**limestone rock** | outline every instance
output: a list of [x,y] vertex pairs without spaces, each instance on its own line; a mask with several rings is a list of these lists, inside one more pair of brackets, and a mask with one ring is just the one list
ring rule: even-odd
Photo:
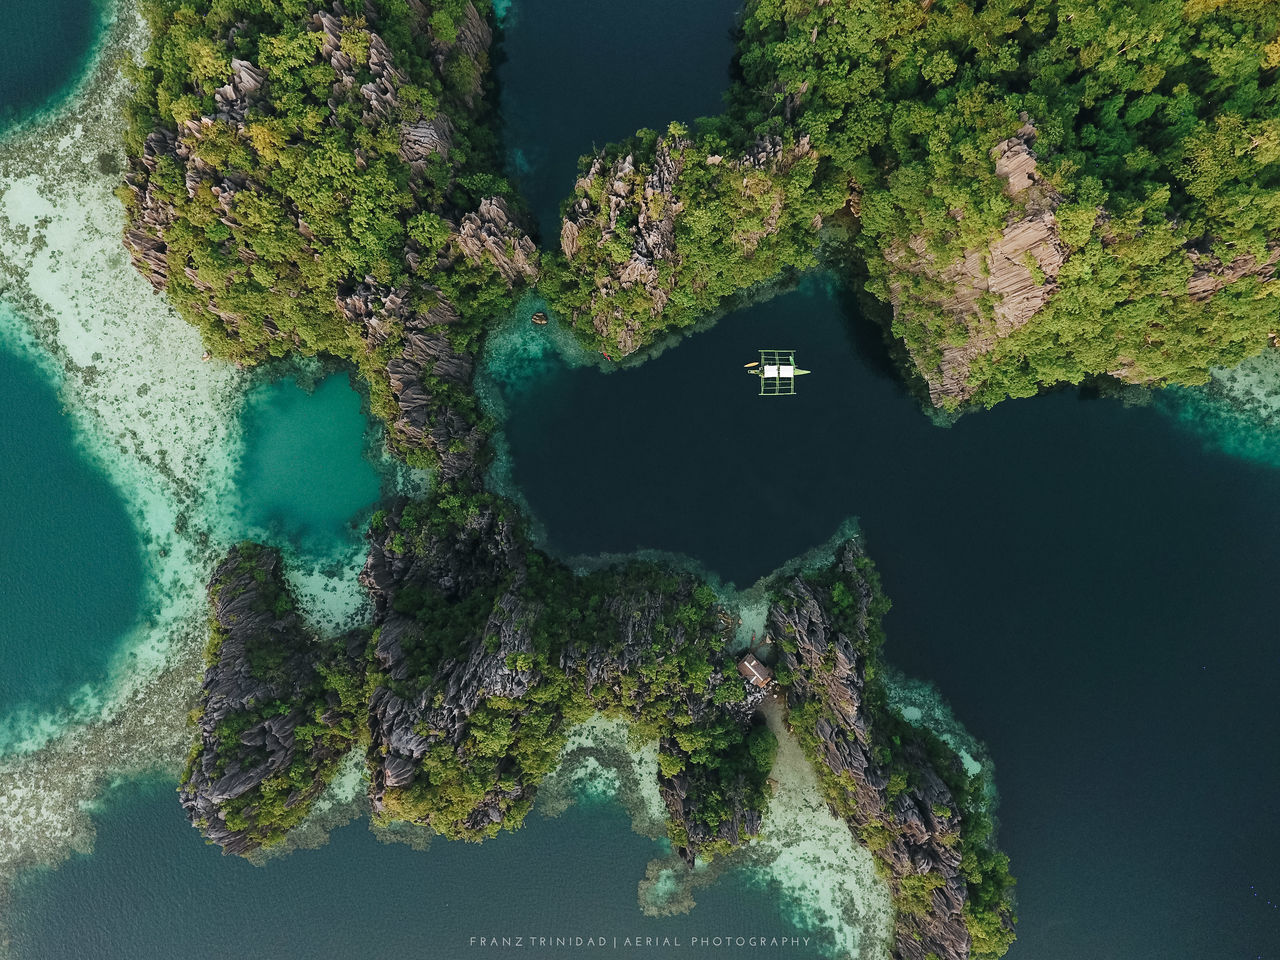
[[482,199],[477,210],[463,216],[455,242],[466,258],[476,264],[488,259],[509,284],[536,279],[538,272],[536,246],[524,230],[514,219],[506,201],[501,196]]
[[[446,535],[419,527],[411,558],[396,547],[405,535],[402,504],[388,514],[381,530],[371,535],[371,549],[361,580],[373,597],[379,639],[374,650],[376,670],[392,680],[374,691],[370,707],[372,798],[375,810],[386,811],[390,793],[413,784],[429,750],[465,758],[472,714],[491,696],[519,702],[546,680],[535,667],[533,630],[545,601],[530,594],[528,548],[513,524],[492,507],[471,515],[464,527]],[[672,610],[689,601],[697,581],[688,575],[674,576],[670,592],[632,585],[624,576],[602,601],[606,617],[617,625],[617,641],[607,648],[599,637],[568,635],[555,667],[575,683],[581,683],[589,700],[616,703],[624,675],[635,684],[641,663],[651,654],[660,627],[672,649],[704,641],[670,625]],[[413,671],[408,653],[431,627],[397,610],[397,596],[428,591],[452,605],[483,592],[490,612],[457,654],[440,661],[427,677]],[[466,830],[482,830],[502,821],[514,806],[533,797],[538,782],[513,762],[500,764],[500,775],[463,819]],[[697,801],[678,778],[660,783],[660,790],[682,798],[670,811],[685,826],[692,846],[719,838],[737,842],[759,829],[759,816],[740,808],[714,838],[697,824]],[[734,720],[746,726],[763,692],[755,688],[740,702],[721,707],[712,700],[719,683],[744,683],[727,660],[713,673],[708,690],[685,692],[684,706],[695,723],[726,710]],[[643,700],[645,681],[639,680],[635,696]]]
[[[662,315],[681,281],[681,257],[676,244],[677,225],[685,210],[677,187],[693,143],[682,135],[670,134],[657,140],[652,156],[638,163],[634,154],[597,155],[575,185],[575,194],[561,226],[561,251],[570,262],[586,259],[586,268],[597,272],[595,285],[568,318],[571,324],[590,324],[611,355],[626,356],[641,347],[648,319]],[[798,160],[812,152],[806,136],[790,147],[777,137],[760,138],[744,155],[728,160],[721,156],[706,157],[706,164],[743,175],[743,188],[763,175],[776,184]],[[759,227],[743,229],[731,237],[741,258],[751,258],[765,239],[776,234],[783,209],[783,190],[771,189],[773,203]],[[640,305],[625,316],[618,303],[623,300]]]
[[[922,303],[907,297],[902,282],[891,284],[891,301],[895,315],[930,314],[956,322],[967,332],[963,343],[942,343],[940,360],[932,364],[917,363],[935,405],[970,399],[973,389],[967,381],[973,360],[1031,320],[1057,290],[1055,280],[1069,253],[1061,241],[1054,211],[1061,199],[1039,176],[1033,146],[1036,128],[1026,123],[1016,136],[1001,142],[992,152],[997,173],[1005,180],[1005,192],[1021,202],[1020,213],[1014,215],[999,236],[985,247],[966,251],[959,261],[938,269],[927,253],[923,237],[914,238],[910,244],[889,249],[885,257],[895,269],[928,277],[940,285],[944,292]],[[983,300],[994,301],[992,320],[986,322],[982,315]]]
[[[280,598],[286,597],[279,551],[254,544],[243,544],[230,550],[209,583],[212,628],[220,639],[213,662],[206,670],[200,701],[197,746],[180,791],[180,800],[190,820],[227,853],[244,854],[260,845],[252,804],[238,813],[249,825],[229,824],[227,805],[262,787],[267,780],[287,773],[301,755],[310,769],[319,769],[341,755],[335,743],[316,738],[305,748],[295,737],[298,727],[309,718],[308,710],[321,709],[323,723],[333,725],[344,717],[338,701],[318,692],[318,667],[322,655],[291,603],[281,605]],[[292,806],[311,800],[323,785],[318,782],[290,797]],[[354,661],[346,661],[343,668],[355,671]],[[273,707],[283,703],[283,713]]]
[[822,763],[845,782],[850,793],[851,827],[857,837],[864,828],[874,828],[883,841],[877,854],[895,891],[905,878],[931,872],[942,884],[932,891],[930,909],[922,916],[900,911],[895,922],[894,960],[963,960],[970,955],[970,939],[962,914],[968,896],[957,839],[961,824],[952,795],[922,747],[909,741],[899,748],[898,762],[912,771],[904,789],[891,796],[890,771],[873,750],[864,698],[867,662],[861,650],[866,643],[865,628],[873,592],[868,582],[857,573],[858,544],[850,541],[841,550],[836,559],[845,583],[853,583],[857,629],[852,637],[836,625],[820,592],[802,576],[793,577],[781,590],[777,601],[769,609],[767,621],[770,635],[789,638],[782,646],[782,663],[795,678],[788,691],[788,705],[793,708],[813,698],[824,706],[827,717],[816,722]]

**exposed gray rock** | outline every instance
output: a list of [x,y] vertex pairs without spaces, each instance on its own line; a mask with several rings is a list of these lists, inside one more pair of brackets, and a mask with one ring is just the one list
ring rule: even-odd
[[459,320],[456,309],[441,295],[437,295],[436,303],[428,309],[406,314],[402,320],[401,352],[387,364],[387,374],[397,409],[391,428],[392,442],[403,452],[430,448],[437,456],[442,480],[474,482],[483,432],[471,419],[450,406],[447,394],[433,387],[426,377],[469,391],[475,367],[475,358],[469,353],[457,353],[449,338],[447,328]]
[[828,609],[824,593],[800,575],[789,580],[767,614],[770,635],[782,638],[782,665],[795,677],[788,691],[788,705],[793,708],[815,698],[826,710],[816,725],[821,764],[843,780],[851,802],[836,815],[848,815],[850,828],[861,842],[864,828],[871,828],[882,841],[876,854],[887,870],[895,893],[904,878],[932,873],[941,884],[931,892],[931,907],[923,916],[900,911],[896,919],[894,960],[963,960],[970,955],[970,939],[962,914],[967,898],[966,880],[960,872],[959,836],[962,824],[955,800],[922,746],[912,741],[897,747],[898,761],[912,772],[907,783],[891,788],[890,770],[879,760],[873,747],[870,715],[865,703],[869,610],[874,594],[871,584],[857,572],[855,561],[862,554],[854,541],[843,546],[837,560],[844,583],[854,585],[858,625],[852,636],[840,630]]
[[446,115],[438,114],[430,119],[421,119],[403,125],[401,131],[400,156],[420,174],[425,168],[425,162],[435,154],[447,159],[453,144],[453,126]]
[[[575,194],[561,226],[561,252],[574,265],[593,272],[594,283],[581,304],[573,307],[569,317],[571,324],[589,324],[608,351],[624,356],[642,347],[649,325],[646,321],[664,313],[681,281],[682,259],[676,244],[677,226],[686,209],[677,185],[692,156],[698,156],[689,138],[672,133],[658,139],[651,156],[639,162],[631,152],[611,157],[603,152],[595,157],[575,185]],[[707,165],[738,173],[765,171],[777,184],[793,164],[812,152],[808,138],[802,136],[793,146],[786,146],[780,138],[762,138],[742,155],[731,159],[713,155],[704,159]],[[777,233],[785,196],[780,188],[773,191],[773,205],[758,228],[745,228],[731,237],[737,255],[750,259],[765,239]],[[636,314],[637,309],[648,312],[648,318]],[[641,306],[621,307],[619,301]]]
[[[339,737],[328,743],[317,737],[306,748],[297,742],[296,731],[318,709],[325,724],[334,725],[344,717],[338,698],[322,689],[317,666],[335,651],[321,649],[305,628],[284,585],[279,552],[253,543],[234,547],[217,568],[209,585],[213,637],[218,649],[206,672],[200,702],[197,747],[181,787],[180,800],[190,820],[227,853],[245,854],[263,841],[253,806],[239,805],[238,814],[249,826],[228,823],[228,805],[263,787],[264,783],[289,771],[302,750],[310,770],[318,771],[340,756]],[[324,784],[318,780],[289,796],[289,807],[312,800]],[[342,667],[355,672],[354,660],[346,660]]]
[[[941,285],[937,300],[922,299],[900,282],[891,285],[891,302],[896,315],[933,314],[964,326],[967,335],[963,343],[943,342],[937,363],[917,363],[935,405],[970,399],[974,390],[967,380],[974,360],[994,347],[997,342],[1027,324],[1041,310],[1057,290],[1056,279],[1070,252],[1060,239],[1055,210],[1062,199],[1039,174],[1033,146],[1037,130],[1027,122],[1015,136],[999,143],[991,152],[996,172],[1005,182],[1005,193],[1020,203],[999,236],[984,247],[969,250],[956,262],[939,268],[927,252],[924,238],[916,237],[907,245],[886,250],[885,258],[898,269],[927,277]],[[984,319],[982,305],[986,299],[994,299],[990,320]]]
[[455,242],[467,259],[476,264],[489,260],[509,284],[536,279],[538,271],[536,246],[521,226],[516,223],[505,200],[499,196],[483,199],[477,210],[463,216]]
[[[544,601],[529,591],[528,547],[498,509],[486,508],[472,515],[464,527],[447,536],[418,529],[412,551],[396,549],[406,535],[398,507],[375,535],[361,580],[374,598],[378,635],[374,652],[376,670],[390,680],[375,691],[370,704],[372,795],[375,810],[384,810],[389,791],[413,784],[427,752],[445,751],[465,761],[471,716],[490,696],[521,702],[546,680],[535,665],[533,631]],[[607,631],[612,639],[574,634],[566,627],[555,669],[582,686],[590,701],[636,712],[651,694],[638,667],[652,654],[662,624],[662,643],[674,650],[708,639],[686,635],[683,625],[671,626],[671,611],[689,599],[698,581],[683,575],[673,579],[670,593],[639,585],[622,576],[602,602],[608,619],[618,627]],[[428,677],[411,667],[409,653],[433,627],[398,611],[397,595],[428,590],[447,603],[458,603],[484,592],[489,612],[457,655],[437,663]],[[536,792],[537,781],[512,761],[499,764],[498,775],[465,819],[466,830],[483,830],[502,821]],[[660,789],[681,795],[670,814],[684,826],[692,847],[718,838],[738,842],[759,829],[759,816],[743,809],[713,836],[699,827],[696,797],[689,796],[682,779],[661,782]],[[720,707],[711,698],[721,683],[743,684],[728,660],[714,671],[708,690],[683,692],[683,705],[696,724],[716,713],[745,727],[764,692],[752,687],[743,701]],[[624,675],[633,686],[630,701],[621,693]]]

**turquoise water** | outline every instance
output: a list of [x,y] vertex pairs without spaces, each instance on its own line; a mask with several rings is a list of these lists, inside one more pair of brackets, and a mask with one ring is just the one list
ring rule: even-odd
[[234,479],[239,505],[230,521],[232,538],[253,537],[295,547],[310,556],[323,556],[360,539],[374,505],[381,495],[381,480],[370,459],[376,455],[381,436],[369,437],[370,423],[347,373],[332,373],[316,381],[315,375],[285,376],[254,388],[247,394],[242,420],[246,448]]
[[[684,551],[741,585],[824,538],[856,511],[896,606],[888,621],[891,658],[949,695],[958,716],[990,746],[998,764],[1004,843],[1020,876],[1020,938],[1011,960],[1275,960],[1280,945],[1280,882],[1268,865],[1279,857],[1280,744],[1274,738],[1280,620],[1278,473],[1267,465],[1204,450],[1198,438],[1155,409],[1133,409],[1080,392],[1057,393],[962,419],[952,430],[932,426],[902,387],[876,331],[815,288],[740,312],[640,369],[605,376],[546,362],[536,383],[511,384],[513,471],[557,548],[568,553],[647,546]],[[127,786],[107,801],[95,854],[27,876],[8,911],[16,958],[558,956],[556,949],[476,951],[470,936],[678,936],[792,932],[778,899],[733,872],[698,893],[693,915],[646,919],[636,905],[636,883],[660,848],[631,832],[618,806],[591,804],[479,847],[436,842],[426,853],[378,843],[359,822],[337,830],[330,844],[257,868],[209,849],[186,823],[168,785]],[[648,0],[643,5],[525,0],[510,11],[500,74],[511,166],[542,223],[551,232],[580,154],[642,126],[717,110],[736,2]],[[67,672],[49,690],[80,682],[135,614],[93,626],[118,604],[137,603],[141,562],[131,584],[123,548],[94,526],[114,511],[128,528],[122,505],[104,479],[77,514],[57,485],[81,469],[54,395],[8,375],[4,551],[18,571],[0,589],[18,589],[40,616],[40,631],[14,645],[30,669]],[[227,536],[266,535],[312,553],[355,542],[358,523],[380,492],[357,396],[343,374],[307,391],[288,378],[255,388],[243,421],[246,450]],[[813,372],[798,396],[769,406],[740,366],[761,346],[794,346]],[[761,956],[761,950],[735,947],[651,951],[653,956]],[[44,657],[61,617],[88,625],[56,634],[78,645],[68,656]],[[75,72],[46,50],[45,91],[58,91]],[[58,3],[16,9],[49,17],[38,37],[58,44]],[[54,398],[45,431],[28,430],[46,395]],[[0,104],[16,102],[12,80],[0,84]],[[43,450],[66,438],[64,460]]]
[[[646,918],[638,910],[636,896],[648,860],[665,855],[659,844],[634,833],[618,803],[579,803],[554,820],[533,815],[530,827],[479,845],[435,841],[425,852],[378,842],[361,821],[336,830],[326,846],[255,867],[238,858],[218,856],[186,822],[169,785],[128,786],[112,797],[101,823],[96,852],[52,870],[28,874],[15,890],[11,926],[14,956],[27,960],[132,960],[178,956],[249,960],[356,960],[377,956],[460,958],[470,956],[503,958],[619,955],[612,937],[680,937],[681,948],[621,952],[703,959],[764,952],[690,947],[687,938],[731,934],[806,937],[782,916],[774,899],[735,872],[697,893],[698,905],[689,916]],[[529,937],[608,937],[608,948],[530,949]],[[819,956],[812,939],[809,947],[787,948],[785,956],[807,959]],[[498,948],[480,947],[471,937],[499,937]],[[502,946],[502,937],[525,937],[524,946]]]
[[[889,361],[878,330],[816,285],[743,310],[640,367],[611,374],[544,364],[536,381],[507,385],[512,474],[559,552],[592,553],[647,547],[684,552],[741,586],[831,535],[842,518],[856,512],[894,607],[886,622],[889,658],[907,674],[935,681],[969,731],[987,743],[996,762],[1003,844],[1019,879],[1019,938],[1010,960],[1197,960],[1280,956],[1280,832],[1273,823],[1280,786],[1280,740],[1275,737],[1280,650],[1275,641],[1280,615],[1280,469],[1216,449],[1250,449],[1246,419],[1193,423],[1198,430],[1239,429],[1242,441],[1206,448],[1199,434],[1153,406],[1131,407],[1075,389],[1008,403],[942,428],[929,422]],[[805,369],[795,398],[762,398],[742,367],[759,347],[790,346]]]
[[47,709],[62,706],[70,694],[85,684],[103,682],[122,635],[139,620],[144,597],[144,560],[140,541],[121,497],[106,477],[84,457],[58,394],[45,374],[28,360],[0,346],[0,408],[7,413],[0,421],[0,508],[4,509],[0,530],[0,717],[18,708]]
[[617,3],[598,0],[516,0],[505,15],[497,67],[509,172],[529,203],[546,246],[559,248],[559,205],[572,196],[579,158],[648,126],[663,131],[672,120],[691,125],[696,118],[721,113],[721,95],[728,86],[733,48],[732,36],[742,0],[646,0],[642,3]]
[[5,0],[3,7],[5,29],[0,32],[0,131],[68,91],[85,68],[102,25],[106,4],[105,0]]
[[1276,417],[1274,407],[1263,408],[1257,403],[1243,405],[1238,398],[1230,396],[1215,382],[1206,387],[1192,389],[1172,388],[1156,393],[1152,402],[1161,413],[1173,419],[1192,436],[1200,440],[1206,450],[1222,452],[1280,469],[1280,420]]

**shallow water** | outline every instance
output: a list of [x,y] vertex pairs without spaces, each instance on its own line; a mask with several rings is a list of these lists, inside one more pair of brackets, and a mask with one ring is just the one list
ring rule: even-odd
[[506,11],[497,63],[508,171],[529,203],[546,246],[559,247],[559,205],[573,194],[579,158],[646,127],[663,130],[674,120],[691,126],[696,117],[719,115],[733,53],[732,35],[742,0],[646,0],[642,4],[576,0],[516,0]]
[[[1266,865],[1276,857],[1274,695],[1280,662],[1268,642],[1277,620],[1275,471],[1210,454],[1159,414],[1064,394],[1008,405],[941,431],[923,417],[876,352],[874,336],[813,295],[761,305],[638,370],[607,376],[539,364],[544,379],[513,394],[515,466],[555,544],[572,551],[646,544],[684,550],[742,583],[828,536],[848,511],[860,513],[897,609],[890,617],[891,656],[912,674],[936,678],[962,720],[990,744],[1000,770],[1006,843],[1021,879],[1021,938],[1013,959],[1265,957],[1280,941],[1280,890]],[[339,829],[331,846],[255,868],[205,847],[166,787],[128,788],[110,799],[96,853],[26,879],[11,911],[16,957],[171,957],[179,917],[182,943],[249,956],[355,957],[391,949],[412,956],[466,956],[470,936],[519,934],[525,922],[586,936],[599,922],[618,934],[788,928],[776,890],[750,887],[746,870],[699,889],[693,915],[659,920],[639,913],[636,885],[660,847],[632,833],[616,805],[581,807],[480,848],[437,843],[427,854],[375,843],[360,823]],[[118,109],[107,84],[84,129],[65,129],[46,178],[3,197],[0,213],[16,223],[0,276],[54,305],[64,349],[81,363],[123,337],[138,386],[117,371],[84,388],[138,480],[155,536],[171,536],[176,517],[192,517],[216,531],[226,514],[206,502],[232,443],[222,418],[239,388],[200,356],[192,334],[148,300],[120,254],[118,210],[93,159],[114,142],[99,126]],[[634,7],[527,0],[508,13],[505,105],[512,162],[544,224],[570,190],[577,155],[643,125],[714,112],[726,81],[733,3],[648,4],[666,14],[640,17]],[[177,675],[141,676],[126,722],[109,719],[21,765],[0,767],[0,867],[90,843],[80,803],[117,770],[172,763],[182,750],[180,690],[190,693],[198,675],[198,630],[174,642]],[[792,407],[765,410],[739,365],[769,345],[797,347],[812,369]],[[346,505],[313,526],[306,517],[327,507],[300,488],[296,506],[264,480],[259,516],[287,539],[345,531]],[[175,618],[199,612],[199,585],[210,561],[195,529],[174,540],[187,559],[163,568]],[[332,492],[362,488],[351,445]],[[172,477],[152,488],[145,470],[170,448]],[[312,423],[299,458],[326,441],[325,425]],[[530,468],[531,455],[560,457],[548,476]],[[268,482],[288,468],[266,460],[260,475]],[[140,385],[153,389],[146,405],[129,400]],[[758,956],[758,949],[714,951],[714,956]]]
[[[741,311],[638,368],[610,374],[544,363],[535,382],[507,383],[511,472],[559,552],[588,553],[648,547],[685,552],[741,586],[828,536],[848,513],[856,512],[895,606],[887,621],[889,658],[909,675],[934,680],[965,725],[992,749],[1001,799],[1002,839],[1018,876],[1021,922],[1012,960],[1201,960],[1208,957],[1273,957],[1280,940],[1280,882],[1266,865],[1280,857],[1280,833],[1271,825],[1280,791],[1280,742],[1273,737],[1280,659],[1273,637],[1280,618],[1280,470],[1226,454],[1160,411],[1067,391],[1005,404],[942,429],[930,422],[896,376],[874,329],[813,285]],[[790,398],[761,398],[741,367],[761,347],[795,347],[799,364],[814,371]]]
[[229,519],[231,538],[250,537],[293,546],[311,556],[323,556],[359,541],[381,490],[380,477],[370,460],[378,448],[365,442],[370,422],[361,409],[361,399],[346,373],[332,373],[315,382],[315,375],[298,377],[287,375],[255,387],[247,394],[241,419],[244,449],[235,477],[237,505]]
[[95,0],[5,0],[4,9],[6,29],[0,33],[0,131],[54,100],[73,86],[85,68],[100,33],[106,3]]
[[46,374],[28,359],[0,345],[0,437],[0,510],[0,711],[56,709],[83,685],[103,682],[122,635],[137,621],[144,598],[142,546],[119,492],[87,458],[62,407],[62,401]]

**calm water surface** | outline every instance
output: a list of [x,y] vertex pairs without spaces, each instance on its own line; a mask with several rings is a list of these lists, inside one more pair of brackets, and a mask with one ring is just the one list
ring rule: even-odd
[[7,28],[0,32],[0,131],[31,112],[49,104],[72,87],[85,67],[103,24],[106,0],[5,0],[1,7]]
[[645,0],[626,4],[609,0],[515,0],[505,18],[497,70],[509,171],[531,206],[546,245],[559,248],[559,205],[573,194],[579,158],[646,127],[663,130],[674,120],[690,125],[698,117],[720,114],[722,93],[728,86],[733,47],[732,32],[743,0]]
[[[554,820],[534,815],[526,828],[480,845],[435,841],[426,852],[378,842],[361,821],[339,829],[322,849],[295,853],[261,868],[209,848],[184,818],[169,785],[131,786],[110,798],[93,856],[76,858],[56,870],[29,874],[16,890],[12,928],[15,955],[23,960],[146,960],[184,956],[224,960],[371,960],[376,957],[447,958],[601,957],[627,955],[612,949],[529,950],[528,937],[681,937],[678,956],[706,960],[734,954],[688,947],[688,938],[745,932],[775,936],[806,936],[781,915],[774,898],[734,873],[697,894],[698,906],[687,917],[645,918],[637,907],[637,885],[649,860],[666,854],[658,844],[634,833],[619,804],[600,801],[576,805]],[[471,937],[526,937],[526,947],[479,948]],[[815,949],[788,948],[787,957],[813,960]],[[630,955],[671,956],[673,951],[641,951]]]
[[[1008,404],[941,430],[924,418],[883,359],[875,334],[816,289],[745,310],[639,369],[612,375],[558,369],[537,385],[512,387],[510,434],[517,478],[557,548],[571,553],[653,546],[687,553],[742,585],[827,537],[846,514],[858,513],[896,606],[888,621],[892,658],[910,673],[936,680],[962,720],[993,748],[1003,800],[1003,841],[1020,876],[1022,922],[1013,960],[1207,960],[1280,956],[1280,827],[1280,748],[1275,733],[1280,607],[1280,501],[1276,470],[1209,452],[1159,414],[1069,392]],[[656,847],[632,833],[617,807],[584,807],[481,847],[437,843],[426,854],[376,843],[359,823],[338,830],[329,846],[258,869],[207,848],[183,819],[170,788],[127,788],[108,802],[96,853],[26,879],[11,911],[17,958],[271,957],[470,956],[470,936],[604,929],[650,935],[786,926],[775,900],[732,875],[705,892],[691,918],[647,921],[637,912],[635,884]],[[581,154],[644,127],[716,112],[727,78],[736,2],[606,4],[575,0],[522,0],[508,15],[500,73],[510,164],[550,239]],[[0,694],[80,679],[107,640],[129,625],[140,590],[137,548],[118,497],[77,458],[52,392],[0,355],[0,387],[25,418],[5,417],[5,504],[18,504],[2,529],[4,588],[20,594],[1,606],[6,654]],[[286,381],[245,422],[251,441],[243,470],[246,521],[298,540],[339,537],[376,496],[376,482],[356,467],[364,441],[344,405],[359,403],[340,378],[308,398]],[[96,22],[87,2],[12,0],[4,9],[16,27],[0,43],[0,113],[32,109],[65,87],[84,60]],[[813,372],[793,399],[763,401],[741,367],[761,347],[786,346]],[[65,639],[75,655],[44,655]]]
[[[95,852],[50,871],[30,872],[19,886],[8,919],[16,958],[169,958],[177,951],[211,957],[347,959],[379,955],[458,957],[469,955],[471,936],[629,935],[648,937],[756,933],[805,935],[784,917],[777,897],[733,873],[699,894],[693,917],[648,919],[637,908],[637,883],[661,847],[633,833],[617,805],[580,805],[554,821],[535,817],[523,831],[478,847],[437,842],[426,854],[376,842],[361,823],[342,828],[320,851],[298,853],[261,870],[208,848],[183,817],[170,785],[125,786],[106,802]],[[530,188],[550,212],[571,188],[578,154],[641,127],[715,111],[727,77],[730,29],[737,3],[658,4],[660,17],[636,17],[631,7],[570,3],[522,3],[509,22],[510,59],[504,70],[532,69],[511,86],[528,96],[512,127],[526,121],[522,153]],[[378,495],[377,476],[363,456],[367,446],[359,399],[340,374],[306,392],[288,378],[255,388],[244,413],[245,455],[236,478],[240,500],[230,536],[264,535],[312,550],[344,540]],[[576,30],[583,38],[579,61],[548,60],[548,36]],[[566,77],[582,98],[576,109],[558,112]],[[680,955],[693,958],[734,956],[734,952],[683,948]],[[486,950],[486,957],[524,957],[528,950]],[[790,951],[792,957],[816,956],[812,948]],[[57,579],[43,574],[35,582],[46,588]]]
[[139,618],[144,595],[142,547],[123,500],[107,478],[89,462],[77,445],[70,420],[63,412],[61,399],[45,374],[26,359],[0,347],[0,487],[0,717],[17,707],[54,708],[83,684],[103,681],[120,638]]
[[[936,681],[962,721],[992,748],[1002,800],[1002,840],[1020,880],[1020,938],[1013,960],[1197,960],[1280,956],[1280,825],[1280,740],[1275,736],[1280,685],[1280,470],[1214,452],[1159,412],[1068,391],[1002,405],[945,429],[932,425],[894,375],[875,331],[815,286],[739,312],[639,368],[611,374],[561,368],[535,383],[507,390],[514,475],[557,549],[569,553],[658,548],[687,553],[741,586],[831,535],[842,517],[856,512],[895,606],[887,621],[890,658],[909,673]],[[762,347],[793,347],[812,375],[801,378],[795,398],[762,398],[742,367]]]
[[373,453],[365,439],[371,424],[361,408],[361,398],[345,373],[334,373],[315,383],[288,376],[254,387],[247,396],[242,421],[246,448],[234,481],[240,504],[232,520],[232,538],[250,536],[299,547],[311,556],[324,555],[360,537],[380,490],[380,478],[366,454]]

